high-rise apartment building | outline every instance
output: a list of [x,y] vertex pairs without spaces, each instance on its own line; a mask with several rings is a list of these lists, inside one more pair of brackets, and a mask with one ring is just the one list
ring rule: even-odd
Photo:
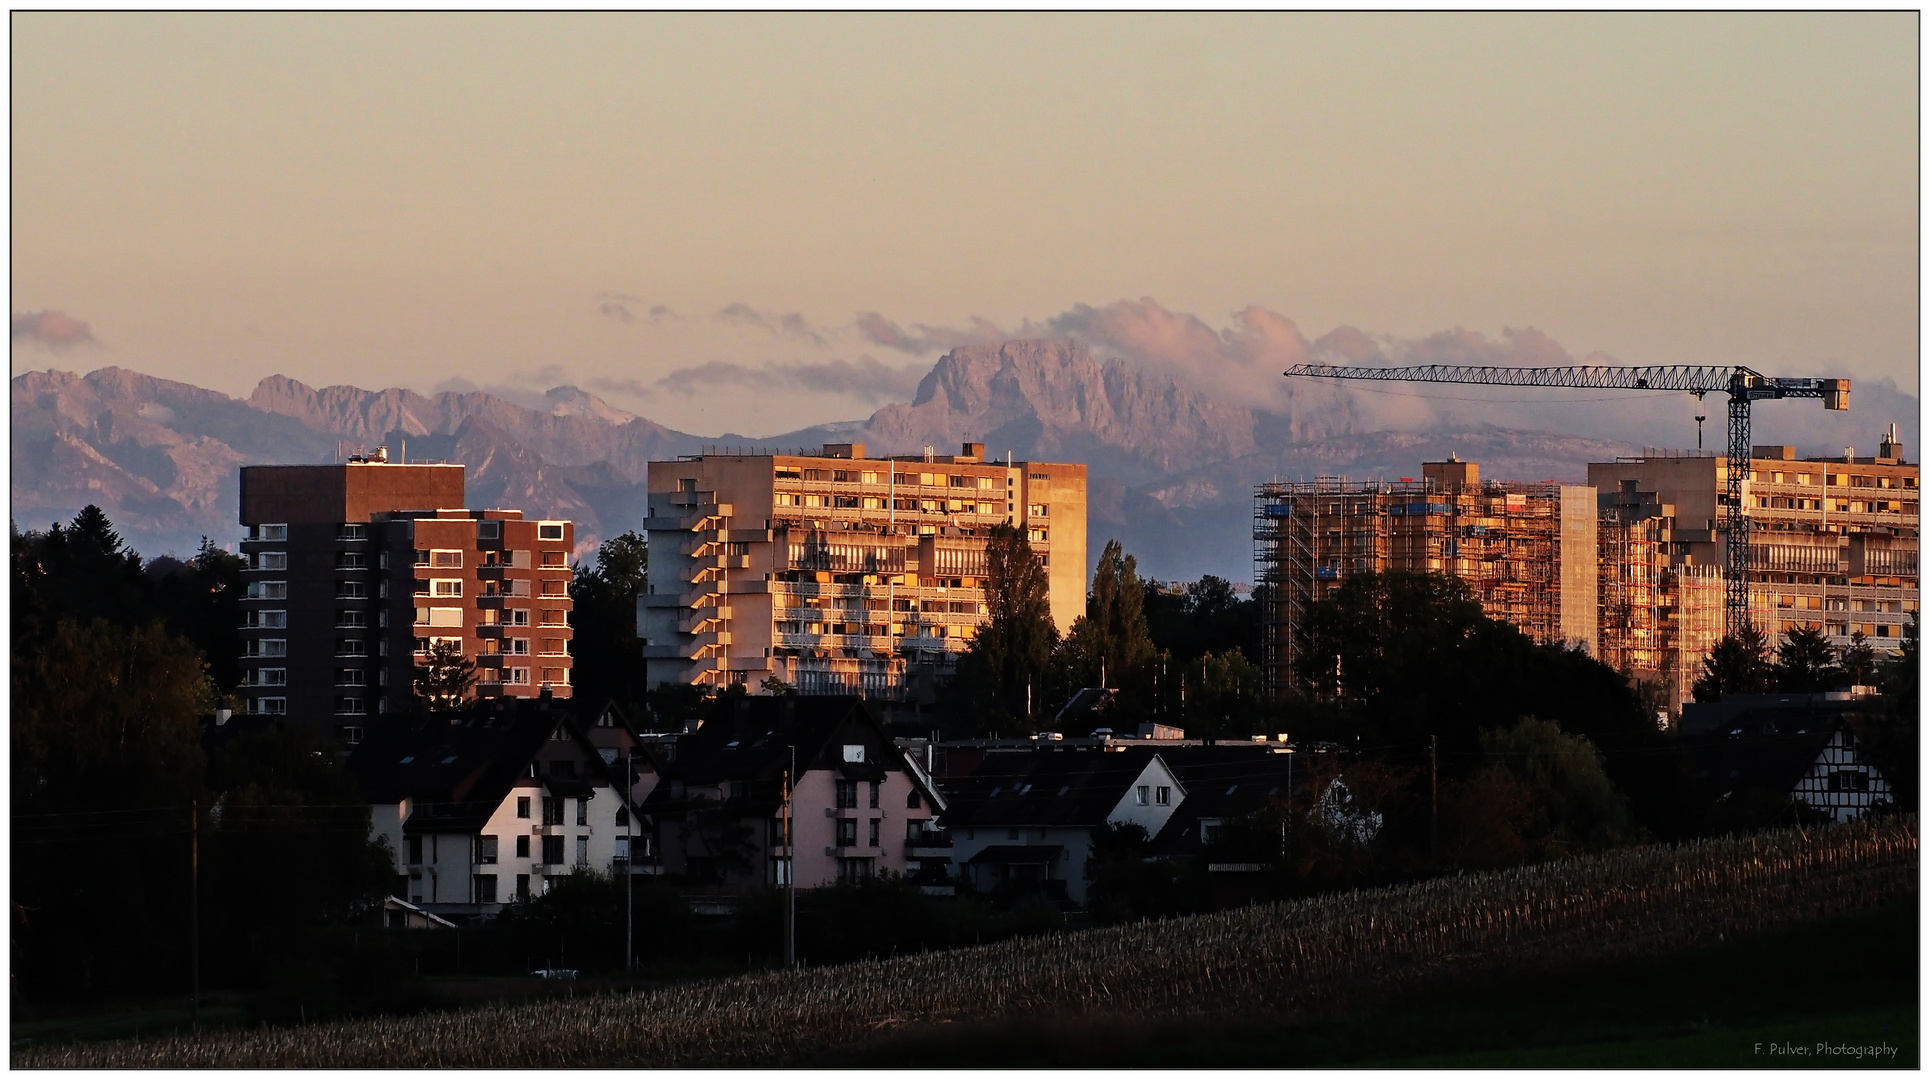
[[1641,492],[1633,480],[1599,494],[1598,547],[1600,594],[1598,626],[1599,658],[1638,684],[1651,683],[1671,714],[1679,711],[1702,670],[1701,661],[1725,633],[1725,571],[1716,563],[1699,563],[1678,554],[1677,506],[1661,501],[1655,492]]
[[1343,478],[1323,478],[1310,483],[1270,483],[1257,488],[1254,534],[1257,582],[1267,587],[1262,606],[1264,665],[1270,691],[1277,694],[1298,683],[1293,673],[1299,654],[1299,634],[1309,605],[1330,595],[1349,576],[1372,572],[1441,572],[1464,579],[1489,616],[1515,625],[1539,641],[1580,645],[1592,652],[1598,648],[1597,514],[1595,489],[1577,485],[1481,482],[1476,462],[1424,462],[1421,481],[1349,483]]
[[1062,634],[1084,610],[1087,576],[1085,466],[985,459],[983,444],[967,442],[959,454],[868,458],[864,444],[830,444],[812,454],[705,454],[649,464],[649,593],[639,597],[639,621],[651,682],[721,687],[776,677],[806,694],[856,694],[890,700],[917,697],[950,674],[986,617],[986,544],[993,525],[1023,527],[1048,576],[1052,616]]
[[414,665],[439,638],[454,641],[477,663],[479,696],[569,696],[572,522],[524,520],[520,510],[465,510],[462,465],[392,463],[380,452],[337,465],[243,467],[240,477],[240,507],[247,588],[243,605],[243,692],[247,711],[316,725],[334,737],[355,743],[370,715],[404,708],[414,695]]
[[[1822,629],[1839,648],[1859,631],[1878,649],[1893,648],[1908,614],[1918,610],[1919,466],[1905,462],[1894,424],[1871,456],[1799,457],[1791,446],[1754,446],[1743,498],[1750,525],[1751,563],[1750,615],[1772,642],[1799,625]],[[1669,566],[1723,566],[1727,537],[1722,528],[1725,457],[1678,452],[1589,464],[1589,482],[1628,501],[1645,499],[1673,507],[1666,554]]]

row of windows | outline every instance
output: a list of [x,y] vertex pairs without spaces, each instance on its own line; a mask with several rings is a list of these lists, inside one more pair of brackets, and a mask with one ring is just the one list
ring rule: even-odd
[[893,508],[909,512],[998,514],[1006,512],[1003,504],[992,502],[955,500],[902,498],[893,500],[875,497],[784,493],[780,492],[773,495],[774,506],[825,507],[847,509],[881,510]]
[[[911,472],[863,470],[832,470],[778,466],[774,472],[775,479],[846,483],[967,488],[990,490],[997,486],[997,476],[932,472]],[[680,490],[695,490],[695,480],[680,480]]]

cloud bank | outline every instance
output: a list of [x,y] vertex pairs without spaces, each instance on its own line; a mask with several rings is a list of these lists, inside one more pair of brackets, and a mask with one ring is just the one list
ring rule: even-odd
[[12,313],[10,319],[10,342],[40,347],[59,353],[79,346],[95,346],[99,344],[87,323],[54,309],[28,313]]

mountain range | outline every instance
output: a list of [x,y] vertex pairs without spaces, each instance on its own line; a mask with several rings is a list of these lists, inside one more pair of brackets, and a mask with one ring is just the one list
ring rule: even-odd
[[549,390],[541,408],[516,404],[486,392],[422,394],[407,389],[313,388],[278,374],[262,380],[245,400],[112,366],[89,372],[31,371],[12,378],[12,518],[16,528],[43,528],[92,502],[101,505],[132,545],[144,553],[192,552],[204,535],[223,545],[237,538],[238,466],[331,461],[343,453],[384,444],[410,460],[447,460],[467,465],[470,505],[519,507],[539,516],[576,520],[582,550],[643,522],[647,463],[716,446],[794,449],[835,441],[867,442],[871,453],[951,452],[963,439],[982,441],[993,455],[1088,464],[1091,549],[1116,536],[1139,560],[1142,574],[1171,580],[1213,573],[1239,581],[1250,577],[1252,492],[1256,482],[1336,474],[1397,477],[1452,452],[1481,463],[1484,476],[1515,479],[1581,479],[1587,462],[1639,451],[1636,444],[1570,434],[1448,421],[1393,426],[1345,390],[1317,387],[1255,405],[1196,389],[1170,374],[1097,357],[1077,339],[1047,339],[959,347],[940,357],[908,403],[887,405],[863,419],[760,437],[692,435],[620,409],[573,386]]

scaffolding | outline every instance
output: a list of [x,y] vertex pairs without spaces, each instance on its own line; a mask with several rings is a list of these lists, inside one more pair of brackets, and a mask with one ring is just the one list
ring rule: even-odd
[[[1276,697],[1303,684],[1295,672],[1300,660],[1299,634],[1311,605],[1329,597],[1347,578],[1367,573],[1439,572],[1464,580],[1488,616],[1514,624],[1539,642],[1562,643],[1571,639],[1564,631],[1564,583],[1564,503],[1561,485],[1478,482],[1473,464],[1457,462],[1427,464],[1423,481],[1349,483],[1345,477],[1321,477],[1310,483],[1269,483],[1256,486],[1253,531],[1256,583],[1263,587],[1263,667],[1269,693]],[[1593,566],[1588,566],[1587,626],[1594,625]],[[1593,496],[1585,510],[1591,536],[1587,559],[1592,559]],[[1583,601],[1569,596],[1570,608]]]

